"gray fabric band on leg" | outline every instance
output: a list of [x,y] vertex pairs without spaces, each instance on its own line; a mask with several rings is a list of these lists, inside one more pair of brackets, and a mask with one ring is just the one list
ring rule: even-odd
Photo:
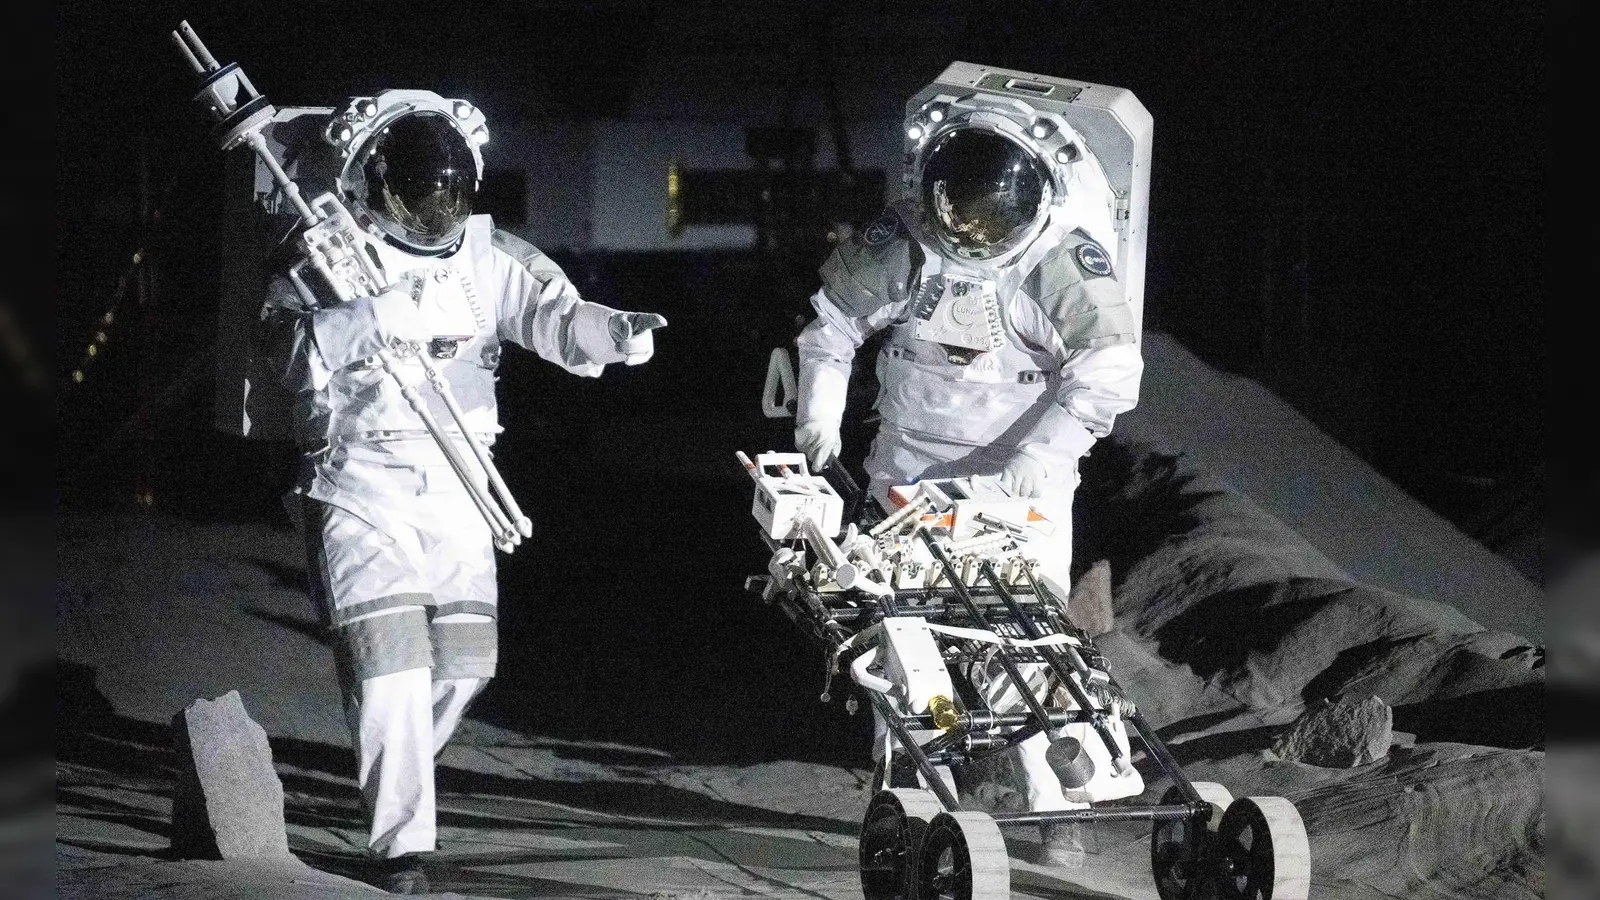
[[435,618],[465,613],[484,615],[494,619],[497,615],[497,608],[495,604],[477,600],[468,600],[464,601],[445,601],[437,603],[433,612]]
[[429,629],[426,612],[419,607],[371,617],[338,626],[334,629],[337,637],[336,652],[341,674],[358,681],[416,668],[429,668],[432,664]]
[[460,678],[491,678],[495,676],[497,657],[497,631],[495,622],[435,622],[429,624],[433,650],[433,679],[437,681]]
[[333,620],[336,625],[342,625],[351,619],[399,606],[431,607],[435,605],[435,600],[432,594],[423,592],[405,592],[372,599],[333,610]]

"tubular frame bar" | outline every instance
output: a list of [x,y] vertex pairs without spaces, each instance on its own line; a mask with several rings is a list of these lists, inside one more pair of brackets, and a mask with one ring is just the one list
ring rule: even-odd
[[[1039,649],[1081,709],[1092,712],[1089,722],[1101,739],[1110,757],[1114,771],[1125,757],[1106,723],[1105,712],[1096,705],[1075,676],[1082,666],[1071,666],[1055,648],[1040,646]],[[1039,639],[1044,635],[999,578],[991,560],[985,559],[979,566],[980,574],[987,580],[1030,639]]]
[[[927,526],[923,524],[914,533],[927,547],[934,558],[944,570],[947,578],[964,606],[976,622],[986,621],[975,600],[948,555],[938,546]],[[1049,715],[1022,675],[1008,648],[1002,645],[997,648],[996,657],[1017,691],[1034,716],[1038,726],[1046,731],[1047,735],[1054,739],[1054,729],[1049,728]]]
[[[894,709],[887,697],[875,691],[866,691],[874,708],[899,742],[902,748],[911,758],[933,792],[948,812],[960,811],[959,802],[910,733]],[[885,757],[886,772],[892,762],[891,758]]]
[[1186,777],[1166,746],[1140,712],[1136,711],[1126,719],[1131,723],[1149,752],[1162,770],[1172,780],[1191,808],[1197,814],[1208,818],[1210,808]]
[[1089,808],[1021,813],[996,813],[991,816],[997,824],[1002,826],[1033,825],[1052,822],[1085,821],[1166,821],[1192,819],[1196,816],[1196,811],[1188,805],[1167,804],[1163,805],[1132,807]]

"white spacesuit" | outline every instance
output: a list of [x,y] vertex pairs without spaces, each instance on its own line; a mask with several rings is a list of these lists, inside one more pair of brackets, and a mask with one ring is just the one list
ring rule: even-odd
[[[812,299],[817,316],[798,336],[799,376],[796,445],[817,469],[841,451],[840,431],[852,358],[866,339],[885,331],[877,360],[879,429],[864,464],[874,496],[887,505],[889,487],[925,478],[996,474],[1011,493],[1036,498],[1034,509],[1055,525],[1046,547],[1037,547],[1043,575],[1065,597],[1072,553],[1072,505],[1080,459],[1136,402],[1143,367],[1134,313],[1117,278],[1109,187],[1081,140],[1062,117],[1046,115],[1013,98],[986,98],[981,91],[950,104],[911,109],[907,124],[908,191],[875,221],[839,245],[821,268],[822,285]],[[1047,738],[1042,733],[1022,743],[1020,756],[1029,807],[1036,811],[1084,806],[1068,800],[1046,760]],[[1003,679],[992,686],[997,699],[1008,688]]]
[[[481,172],[482,115],[469,105],[422,91],[395,91],[350,101],[326,131],[346,160],[337,184],[340,198],[371,238],[367,247],[386,287],[375,294],[309,309],[287,277],[274,278],[268,293],[271,316],[281,327],[284,382],[296,395],[295,425],[304,460],[296,490],[307,513],[308,556],[317,597],[336,638],[338,668],[357,758],[360,787],[371,821],[368,851],[379,859],[403,859],[435,849],[434,759],[451,737],[471,699],[495,673],[497,585],[490,527],[405,393],[421,397],[441,423],[456,421],[424,377],[420,352],[442,373],[470,431],[487,447],[501,430],[496,411],[495,372],[505,341],[519,345],[579,376],[598,376],[609,363],[641,364],[654,352],[651,330],[666,324],[658,315],[617,311],[585,300],[550,258],[470,210]],[[380,352],[398,361],[396,377],[379,362]]]

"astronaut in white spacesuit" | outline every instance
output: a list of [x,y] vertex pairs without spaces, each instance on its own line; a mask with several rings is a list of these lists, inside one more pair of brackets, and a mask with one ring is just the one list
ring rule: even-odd
[[[304,464],[295,490],[304,506],[313,589],[336,639],[337,662],[370,830],[367,845],[387,888],[404,894],[427,889],[418,856],[436,849],[434,761],[496,668],[496,564],[490,527],[403,391],[423,397],[439,423],[455,421],[423,377],[420,353],[442,372],[471,432],[487,447],[501,430],[496,411],[495,372],[505,341],[519,345],[577,375],[597,378],[608,363],[636,365],[653,355],[652,330],[667,324],[659,315],[618,311],[586,300],[546,255],[470,211],[483,168],[479,145],[488,136],[481,113],[471,105],[423,91],[393,91],[353,100],[335,115],[326,133],[344,160],[336,191],[362,229],[386,289],[310,310],[287,277],[271,280],[268,317],[280,324],[283,381],[295,394],[295,426]],[[398,361],[398,379],[379,362],[380,352]],[[456,429],[462,457],[473,458]]]
[[[822,286],[811,299],[817,315],[798,335],[799,383],[795,441],[815,471],[842,452],[840,432],[853,356],[868,338],[885,331],[877,360],[879,428],[864,464],[872,494],[888,507],[888,488],[926,478],[995,474],[1011,494],[1035,498],[1034,509],[1055,525],[1047,541],[1033,541],[1046,581],[1065,598],[1072,553],[1072,506],[1080,459],[1137,400],[1143,367],[1134,313],[1118,280],[1109,189],[1068,122],[1012,98],[990,98],[978,90],[954,105],[940,103],[907,110],[907,191],[876,220],[837,246],[821,268]],[[1031,811],[1084,807],[1067,799],[1046,760],[1047,738],[1042,732],[1022,743],[1019,762]],[[1045,828],[1046,860],[1071,865],[1081,860],[1081,845],[1073,829]]]

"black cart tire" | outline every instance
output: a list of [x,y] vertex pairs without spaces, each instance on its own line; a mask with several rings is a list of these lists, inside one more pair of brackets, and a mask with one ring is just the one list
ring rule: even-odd
[[1308,838],[1302,819],[1294,805],[1284,797],[1242,797],[1228,806],[1217,831],[1217,853],[1228,860],[1227,871],[1219,874],[1217,889],[1221,900],[1308,900],[1310,884],[1310,856]]
[[981,812],[942,812],[930,822],[914,857],[910,900],[1010,900],[1010,861],[1002,834],[992,818]]
[[[1156,822],[1151,832],[1151,862],[1153,876],[1160,900],[1211,900],[1215,895],[1215,888],[1207,868],[1207,860],[1215,843],[1214,837],[1226,810],[1233,801],[1231,793],[1220,784],[1209,782],[1194,782],[1192,786],[1202,799],[1211,806],[1212,812],[1203,833],[1197,830],[1191,820],[1169,820]],[[1164,794],[1160,805],[1173,805],[1185,802],[1181,793],[1175,785]]]
[[943,807],[933,792],[912,788],[893,788],[879,791],[870,803],[864,818],[858,845],[858,859],[862,889],[865,900],[917,900],[910,891],[913,858],[931,821],[943,812]]

